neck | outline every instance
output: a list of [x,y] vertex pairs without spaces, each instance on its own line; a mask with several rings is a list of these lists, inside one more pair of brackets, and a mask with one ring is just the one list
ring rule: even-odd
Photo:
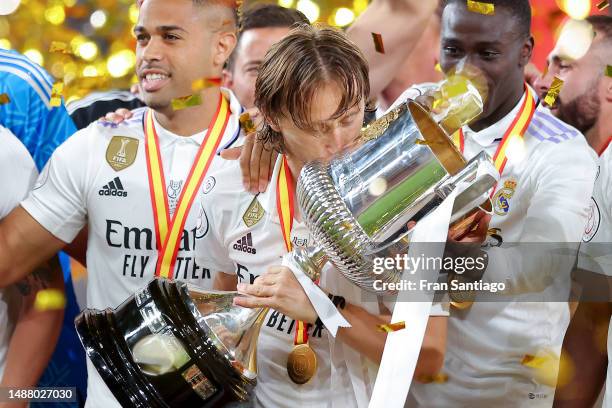
[[585,133],[586,140],[593,150],[600,154],[605,147],[612,136],[612,112],[601,112],[595,125]]
[[525,89],[522,82],[520,88],[516,87],[511,94],[496,110],[486,117],[478,120],[474,123],[469,125],[471,129],[477,132],[487,128],[493,125],[503,118],[514,109],[522,97]]
[[208,128],[216,112],[219,100],[220,91],[218,87],[204,89],[200,92],[202,104],[192,107],[181,109],[176,111],[171,108],[163,111],[155,111],[155,117],[160,125],[167,130],[179,136],[191,136]]

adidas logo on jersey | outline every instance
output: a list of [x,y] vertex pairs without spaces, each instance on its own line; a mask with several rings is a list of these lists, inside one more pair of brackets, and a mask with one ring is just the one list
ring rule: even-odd
[[256,250],[253,246],[252,239],[252,234],[249,232],[248,234],[244,236],[233,245],[233,249],[251,254],[256,254]]
[[99,196],[110,196],[123,197],[127,197],[127,192],[124,188],[118,176],[114,178],[114,179],[102,187],[99,191]]

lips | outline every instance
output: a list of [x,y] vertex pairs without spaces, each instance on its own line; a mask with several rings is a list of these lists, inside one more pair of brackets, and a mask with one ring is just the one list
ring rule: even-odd
[[170,75],[162,71],[158,70],[144,70],[140,76],[142,89],[146,92],[154,92],[159,90],[165,86],[169,81]]

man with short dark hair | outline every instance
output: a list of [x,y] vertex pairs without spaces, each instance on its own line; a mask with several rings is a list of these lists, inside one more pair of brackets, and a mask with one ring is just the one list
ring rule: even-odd
[[[566,274],[554,266],[557,258],[548,253],[529,250],[533,243],[579,243],[587,216],[588,204],[595,176],[595,167],[592,155],[583,137],[577,130],[553,117],[537,100],[536,92],[524,83],[524,68],[530,59],[534,43],[530,33],[531,6],[527,0],[495,0],[486,2],[495,10],[488,14],[469,8],[464,0],[447,0],[443,6],[440,62],[443,72],[449,74],[456,70],[470,74],[473,70],[481,73],[478,77],[488,90],[483,113],[454,135],[458,145],[468,160],[483,150],[493,157],[500,174],[500,180],[492,197],[493,211],[490,227],[497,228],[505,243],[527,243],[531,246],[487,248],[488,266],[482,278],[484,282],[504,282],[506,287],[504,300],[477,301],[467,310],[452,308],[448,326],[448,342],[444,371],[448,376],[446,383],[414,384],[411,391],[420,407],[456,406],[485,407],[548,406],[552,405],[554,381],[545,383],[533,368],[522,364],[531,357],[549,360],[559,356],[563,334],[569,321],[569,267]],[[406,91],[402,99],[417,97],[427,86],[418,86]],[[556,379],[556,368],[552,362],[551,377]],[[549,302],[533,302],[546,298]]]
[[223,72],[223,85],[233,91],[243,106],[248,109],[254,107],[254,100],[255,82],[259,66],[263,60],[265,55],[272,45],[287,35],[291,27],[297,24],[309,24],[308,20],[303,13],[295,9],[291,9],[272,4],[266,4],[255,6],[245,11],[241,18],[236,47],[231,55]]
[[[198,221],[200,207],[192,205],[205,186],[203,181],[218,163],[217,151],[229,146],[239,138],[240,104],[231,92],[214,86],[194,91],[193,84],[198,80],[220,76],[224,64],[235,46],[235,11],[232,6],[213,0],[146,0],[142,5],[134,33],[136,37],[136,70],[147,109],[137,110],[133,118],[121,124],[95,123],[75,134],[57,149],[41,175],[34,189],[21,205],[0,222],[0,286],[6,286],[28,275],[35,267],[74,239],[83,226],[88,226],[87,274],[87,307],[101,309],[117,306],[155,276],[169,277],[190,282],[205,287],[213,285],[210,271],[196,264],[193,256],[196,242],[209,232],[207,226]],[[117,403],[92,364],[88,361],[88,407],[118,407]],[[187,107],[182,97],[190,96],[201,102]]]

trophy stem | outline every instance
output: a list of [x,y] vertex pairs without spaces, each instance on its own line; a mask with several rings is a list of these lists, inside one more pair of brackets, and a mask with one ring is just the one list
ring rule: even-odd
[[320,278],[320,274],[323,267],[329,259],[324,249],[317,247],[304,248],[295,246],[292,252],[292,260],[311,280],[316,281]]

